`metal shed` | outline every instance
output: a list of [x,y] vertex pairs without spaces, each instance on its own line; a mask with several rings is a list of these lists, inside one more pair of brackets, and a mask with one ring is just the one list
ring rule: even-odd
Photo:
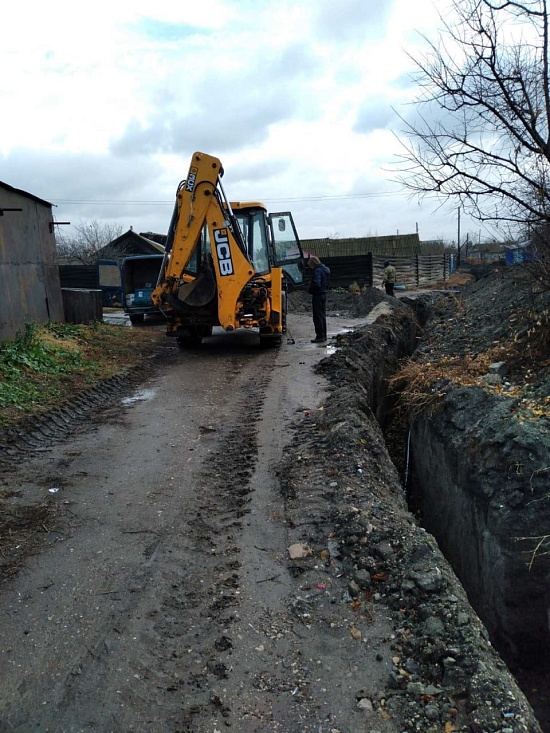
[[17,189],[0,181],[0,341],[12,337],[24,328],[27,322],[39,323],[64,322],[64,312],[57,259],[52,204],[22,190]]

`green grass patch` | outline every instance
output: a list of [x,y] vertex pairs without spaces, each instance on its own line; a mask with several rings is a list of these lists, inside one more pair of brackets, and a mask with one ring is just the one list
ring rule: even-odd
[[152,351],[164,336],[158,332],[141,329],[137,330],[98,323],[91,325],[59,324],[40,326],[29,324],[12,339],[0,343],[0,429],[9,427],[25,417],[37,414],[62,403],[78,392],[91,387],[103,380],[138,364],[143,355]]

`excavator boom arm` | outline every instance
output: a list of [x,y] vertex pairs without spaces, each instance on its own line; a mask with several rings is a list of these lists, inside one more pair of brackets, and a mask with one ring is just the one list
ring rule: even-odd
[[257,202],[233,203],[234,213],[221,184],[223,169],[219,159],[197,151],[192,157],[187,177],[178,188],[165,256],[157,284],[152,295],[153,303],[166,315],[168,323],[167,334],[183,339],[199,340],[217,325],[229,331],[239,328],[259,328],[261,338],[279,337],[286,331],[286,302],[283,270],[276,265],[273,238],[265,207]]

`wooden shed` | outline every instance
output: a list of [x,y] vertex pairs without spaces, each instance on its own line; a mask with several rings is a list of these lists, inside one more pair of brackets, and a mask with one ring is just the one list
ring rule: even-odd
[[55,227],[52,212],[52,204],[37,197],[0,181],[0,341],[12,337],[24,328],[26,323],[65,322],[54,231]]
[[129,230],[110,242],[97,252],[97,259],[115,259],[121,262],[125,257],[141,255],[164,254],[165,249],[163,245],[143,234],[139,234],[131,228]]

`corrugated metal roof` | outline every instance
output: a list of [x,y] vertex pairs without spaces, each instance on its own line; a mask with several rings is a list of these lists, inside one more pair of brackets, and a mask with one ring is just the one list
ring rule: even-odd
[[165,250],[164,246],[142,235],[131,229],[130,229],[99,250],[97,254],[100,256],[103,250],[111,251],[116,248],[129,242],[141,243],[147,246],[151,250],[160,254],[164,254]]
[[15,188],[4,182],[0,181],[0,187],[3,188],[12,193],[16,193],[24,196],[33,200],[51,207],[54,205],[49,202],[44,200],[30,193],[20,189]]

